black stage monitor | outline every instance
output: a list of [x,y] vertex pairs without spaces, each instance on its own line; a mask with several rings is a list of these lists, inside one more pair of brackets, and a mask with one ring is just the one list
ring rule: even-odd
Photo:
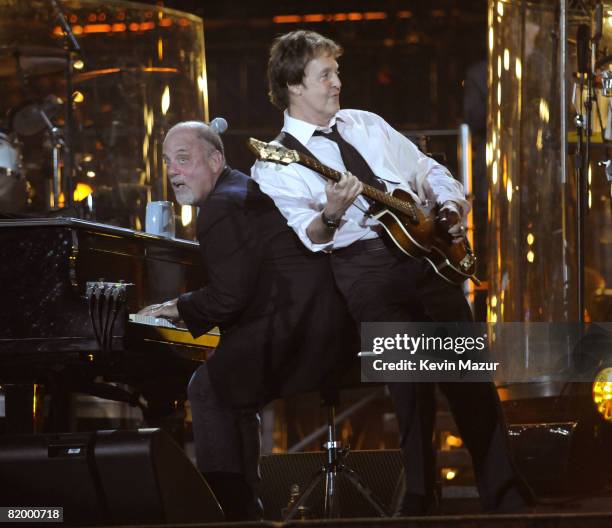
[[204,479],[179,446],[164,432],[158,429],[140,429],[131,431],[100,431],[88,433],[0,436],[0,506],[20,506],[63,507],[64,523],[73,525],[194,523],[223,521],[223,514],[217,501]]

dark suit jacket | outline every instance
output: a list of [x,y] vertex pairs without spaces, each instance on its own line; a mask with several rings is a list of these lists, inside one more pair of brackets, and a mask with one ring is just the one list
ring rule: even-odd
[[250,407],[262,405],[274,398],[316,389],[333,379],[355,358],[358,348],[355,327],[342,300],[335,287],[327,255],[311,252],[305,249],[269,197],[263,194],[255,182],[239,171],[226,169],[220,177],[213,191],[201,206],[197,222],[197,233],[209,282],[202,289],[181,295],[178,302],[178,309],[190,332],[197,337],[218,324],[222,333],[220,344],[207,363],[214,389],[233,407]]

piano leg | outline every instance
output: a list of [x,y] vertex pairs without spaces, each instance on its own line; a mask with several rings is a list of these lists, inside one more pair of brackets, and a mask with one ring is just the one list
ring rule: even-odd
[[54,382],[49,388],[50,395],[48,415],[45,427],[45,432],[73,432],[77,430],[76,417],[76,411],[74,401],[74,394],[66,387]]
[[42,432],[44,424],[44,393],[41,385],[35,384],[13,384],[4,386],[5,399],[5,429],[7,434],[34,434]]
[[[35,434],[55,432],[70,432],[75,430],[75,418],[72,394],[68,391],[52,383],[49,387],[39,384],[23,384],[5,385],[5,429],[7,434]],[[47,409],[45,409],[45,395],[49,395]],[[45,420],[45,410],[48,414]]]

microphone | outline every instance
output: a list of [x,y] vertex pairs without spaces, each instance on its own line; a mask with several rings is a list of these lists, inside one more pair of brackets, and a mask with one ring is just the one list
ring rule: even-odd
[[580,24],[577,29],[577,61],[578,73],[582,74],[589,73],[590,70],[589,65],[589,41],[590,33],[589,26],[585,24]]
[[226,119],[222,117],[215,117],[209,124],[210,128],[219,134],[223,134],[228,128],[228,123]]
[[55,12],[57,20],[65,33],[69,42],[72,51],[78,54],[82,51],[74,34],[70,26],[66,20],[56,0],[51,0],[52,7]]

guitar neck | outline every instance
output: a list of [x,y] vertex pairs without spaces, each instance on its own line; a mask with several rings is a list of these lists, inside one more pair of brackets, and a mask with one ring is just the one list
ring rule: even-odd
[[[368,184],[362,182],[363,186],[362,196],[363,195],[380,204],[396,210],[412,217],[416,217],[416,213],[414,205],[406,201],[401,200]],[[311,169],[329,179],[336,182],[340,180],[342,173],[327,166],[321,163],[317,160],[303,153],[299,153],[299,159],[298,163]]]

